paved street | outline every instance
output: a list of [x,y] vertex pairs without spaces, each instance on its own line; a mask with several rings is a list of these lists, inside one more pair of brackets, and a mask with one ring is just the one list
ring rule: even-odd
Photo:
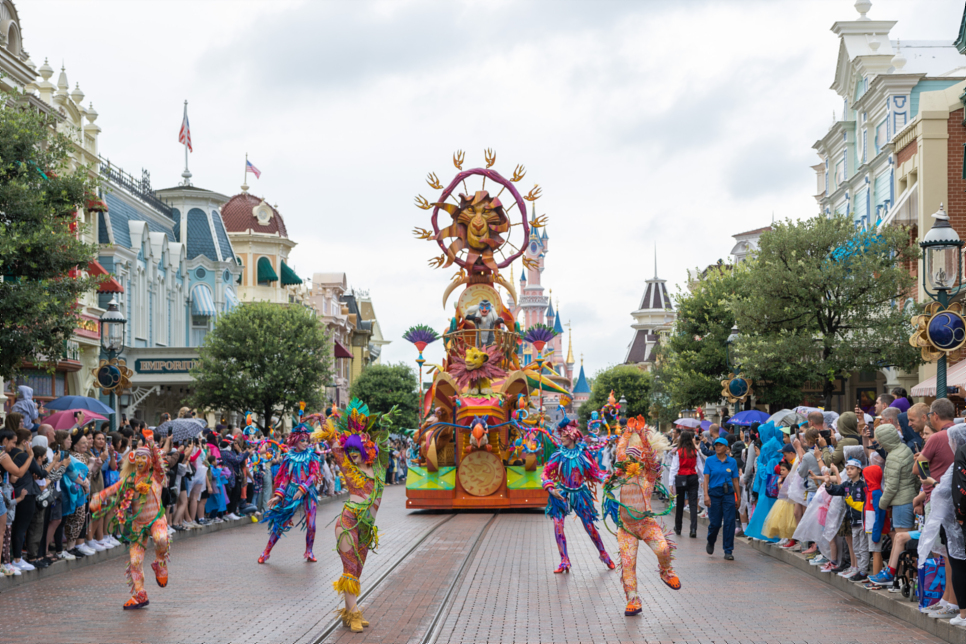
[[[388,489],[379,522],[383,530],[380,552],[371,558],[363,576],[363,590],[399,563],[363,603],[372,626],[359,636],[337,627],[324,641],[390,644],[423,641],[438,613],[441,618],[436,632],[438,642],[804,642],[941,642],[931,636],[839,592],[793,568],[744,546],[738,546],[734,563],[705,555],[703,541],[683,538],[677,551],[677,568],[684,585],[680,592],[669,591],[657,578],[653,556],[642,548],[639,572],[646,613],[636,618],[625,618],[618,572],[606,570],[579,524],[567,524],[573,571],[568,575],[552,575],[558,557],[549,522],[539,513],[470,513],[450,515],[405,511],[402,487]],[[170,585],[164,590],[149,585],[151,606],[139,612],[122,612],[120,606],[126,598],[122,558],[12,589],[0,596],[3,614],[17,616],[0,624],[0,643],[214,643],[218,642],[315,643],[325,631],[339,602],[330,585],[341,569],[331,550],[332,528],[326,525],[342,507],[334,502],[320,509],[316,565],[301,563],[303,542],[295,532],[282,541],[265,567],[255,564],[266,535],[262,526],[246,526],[186,541],[173,552]],[[789,619],[787,609],[792,603],[809,621]],[[468,562],[447,603],[446,597],[464,560]],[[605,532],[606,547],[616,557],[616,540]],[[405,558],[406,553],[428,532],[429,536]],[[840,639],[827,633],[848,634]]]

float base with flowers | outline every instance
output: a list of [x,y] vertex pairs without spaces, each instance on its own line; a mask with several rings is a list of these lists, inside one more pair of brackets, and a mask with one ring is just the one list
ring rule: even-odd
[[409,466],[407,481],[407,507],[435,509],[544,507],[548,496],[541,486],[540,470],[554,448],[552,438],[544,428],[539,410],[531,408],[531,398],[542,392],[570,395],[567,391],[541,373],[536,363],[520,365],[519,353],[522,342],[531,342],[540,352],[554,331],[538,324],[523,334],[496,287],[502,287],[513,304],[518,300],[513,281],[500,273],[522,257],[532,229],[545,225],[546,217],[528,216],[528,206],[541,196],[538,185],[522,196],[515,186],[526,174],[522,166],[517,166],[509,180],[493,169],[495,153],[486,150],[486,167],[463,170],[464,153],[458,151],[453,160],[458,172],[446,187],[431,172],[426,182],[439,193],[433,202],[418,195],[415,205],[431,213],[432,230],[414,229],[417,237],[437,244],[442,253],[429,261],[436,268],[458,268],[442,297],[444,309],[455,289],[463,287],[456,300],[448,329],[441,336],[424,324],[410,328],[404,337],[418,347],[420,370],[426,362],[421,353],[429,343],[442,339],[446,353],[441,364],[430,365],[434,381],[421,400],[421,424],[415,433],[419,458]]

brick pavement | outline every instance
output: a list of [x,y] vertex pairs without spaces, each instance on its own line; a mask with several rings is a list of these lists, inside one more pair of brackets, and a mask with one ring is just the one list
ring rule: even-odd
[[337,630],[324,642],[343,644],[356,643],[396,644],[419,643],[429,627],[460,567],[493,514],[481,513],[461,513],[421,544],[364,603],[366,618],[371,624],[362,637],[343,628]]
[[[437,642],[707,642],[936,643],[943,642],[741,543],[733,563],[705,555],[703,539],[680,539],[676,566],[684,588],[675,593],[658,581],[655,557],[642,546],[638,569],[645,614],[625,619],[619,574],[604,567],[579,523],[566,524],[574,570],[568,575],[553,575],[558,559],[550,521],[537,511],[502,512],[491,524],[444,614]],[[340,603],[330,586],[340,571],[329,521],[338,513],[341,503],[320,508],[317,548],[318,564],[302,563],[303,536],[294,531],[280,542],[267,566],[254,563],[266,540],[265,526],[250,526],[188,541],[174,550],[169,588],[149,587],[152,605],[143,611],[123,612],[119,608],[127,596],[120,559],[0,593],[0,642],[119,643],[312,642],[332,619],[332,612]],[[389,644],[420,641],[464,558],[490,513],[459,514],[435,532],[389,575],[364,603],[373,626],[360,636],[337,629],[327,641]],[[378,522],[384,532],[380,553],[370,557],[362,585],[386,571],[423,535],[449,516],[406,511],[402,487],[388,489]],[[604,531],[605,544],[616,559],[616,539]]]
[[[0,644],[148,643],[155,644],[236,642],[276,644],[295,641],[327,624],[340,601],[330,585],[341,573],[341,563],[334,551],[334,527],[328,523],[341,511],[341,502],[321,506],[317,519],[316,564],[303,563],[304,532],[292,530],[277,545],[268,564],[260,566],[256,561],[268,538],[265,525],[252,525],[174,544],[168,586],[163,590],[154,585],[152,571],[145,565],[150,606],[139,611],[121,611],[121,606],[129,596],[124,577],[125,559],[116,559],[0,593]],[[370,556],[362,578],[363,584],[391,566],[397,556],[429,529],[449,517],[435,513],[415,513],[405,509],[405,490],[400,486],[388,487],[378,520],[382,532],[379,552]]]
[[[559,561],[550,521],[538,513],[503,513],[488,531],[481,548],[456,596],[437,641],[450,643],[595,642],[773,642],[858,643],[943,642],[822,583],[808,575],[741,544],[735,549],[736,561],[724,562],[720,548],[713,558],[704,553],[704,539],[679,538],[676,567],[684,588],[673,592],[658,579],[656,557],[642,544],[638,565],[639,587],[646,611],[634,618],[623,617],[624,599],[618,572],[606,570],[579,523],[567,521],[569,553],[574,564],[571,574],[555,575],[551,572]],[[616,560],[616,538],[602,530],[606,547]]]

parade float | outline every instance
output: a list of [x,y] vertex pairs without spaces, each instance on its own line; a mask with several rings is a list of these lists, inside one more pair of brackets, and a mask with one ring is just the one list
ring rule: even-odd
[[[547,432],[542,402],[543,393],[570,394],[545,372],[544,347],[556,332],[543,324],[522,331],[497,288],[505,290],[508,303],[515,305],[518,297],[512,280],[502,274],[519,258],[526,267],[531,260],[523,256],[532,229],[545,226],[546,216],[536,216],[533,207],[542,190],[536,185],[524,196],[515,185],[524,178],[525,169],[518,165],[509,179],[494,170],[495,153],[485,151],[486,167],[463,170],[464,154],[458,151],[452,160],[458,172],[445,187],[432,172],[426,178],[430,188],[440,191],[433,202],[419,195],[415,205],[431,213],[431,230],[415,228],[415,237],[437,244],[442,253],[429,261],[431,267],[456,270],[442,296],[444,310],[456,290],[449,327],[440,335],[426,325],[413,326],[404,337],[419,349],[420,383],[425,360],[421,354],[428,344],[441,340],[446,353],[441,364],[429,365],[432,383],[420,402],[420,427],[413,433],[418,445],[418,460],[408,468],[407,507],[427,509],[545,507],[548,494],[541,488],[540,471],[554,448],[551,432]],[[521,366],[520,346],[526,342],[538,352],[534,360]]]

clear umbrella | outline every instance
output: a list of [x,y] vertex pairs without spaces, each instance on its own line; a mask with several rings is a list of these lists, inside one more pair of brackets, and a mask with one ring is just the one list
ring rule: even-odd
[[674,424],[679,427],[693,428],[700,427],[701,423],[699,420],[692,418],[682,418],[675,421],[674,420]]
[[801,414],[789,409],[784,409],[771,415],[768,419],[769,422],[773,422],[778,426],[785,426],[790,427],[806,421],[806,417]]

